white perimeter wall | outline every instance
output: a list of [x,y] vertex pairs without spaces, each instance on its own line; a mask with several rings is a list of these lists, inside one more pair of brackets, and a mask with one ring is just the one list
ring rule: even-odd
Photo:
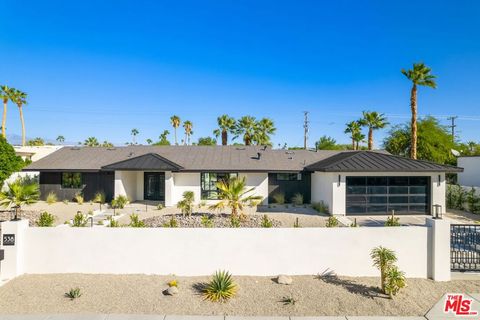
[[[332,173],[314,172],[312,175],[312,202],[325,201],[329,206],[330,213],[336,215],[346,215],[346,177],[349,176],[427,176],[431,177],[431,205],[440,204],[445,212],[446,208],[446,182],[444,173],[399,173],[395,172],[373,173]],[[340,183],[338,183],[338,177],[340,174]]]
[[432,275],[429,269],[429,227],[329,228],[228,229],[194,229],[76,228],[60,227],[58,228],[27,228],[23,237],[21,265],[22,272],[30,274],[63,273],[160,274],[173,274],[185,276],[208,275],[219,269],[228,270],[236,275],[274,275],[283,273],[292,275],[311,274],[333,271],[339,275],[356,276],[378,276],[379,272],[372,265],[370,254],[372,248],[381,245],[394,250],[398,257],[398,266],[409,277],[425,278]]
[[464,168],[464,172],[458,173],[458,184],[465,186],[475,186],[480,187],[480,157],[458,157],[458,167]]

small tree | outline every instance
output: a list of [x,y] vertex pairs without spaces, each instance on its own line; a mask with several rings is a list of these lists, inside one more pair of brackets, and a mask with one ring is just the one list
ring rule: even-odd
[[190,191],[185,191],[183,194],[183,200],[179,201],[177,204],[177,206],[181,211],[183,215],[187,214],[189,216],[192,214],[194,205],[194,192]]
[[255,190],[255,187],[250,188],[246,188],[246,181],[245,177],[241,178],[233,178],[221,181],[217,183],[217,187],[219,191],[219,197],[220,201],[209,208],[216,210],[221,210],[227,207],[231,209],[231,213],[234,217],[240,212],[243,216],[243,211],[245,206],[253,207],[258,204],[258,203],[262,198],[261,196],[247,195]]
[[23,184],[21,180],[18,180],[13,183],[7,184],[7,190],[0,193],[0,205],[7,208],[15,208],[15,220],[19,219],[18,218],[18,213],[21,213],[22,206],[32,204],[37,202],[40,196],[39,187],[37,183],[33,183]]
[[389,249],[380,246],[373,249],[370,254],[373,261],[373,265],[380,270],[381,274],[381,288],[384,293],[386,293],[385,287],[386,281],[386,275],[387,273],[397,260],[395,252]]
[[13,147],[9,144],[5,138],[0,136],[0,189],[4,182],[13,172],[20,171],[25,164],[21,157],[17,156]]

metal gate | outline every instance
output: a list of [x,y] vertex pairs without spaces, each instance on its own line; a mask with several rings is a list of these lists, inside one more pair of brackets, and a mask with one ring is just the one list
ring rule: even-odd
[[480,272],[480,225],[452,224],[451,227],[451,271],[473,271]]

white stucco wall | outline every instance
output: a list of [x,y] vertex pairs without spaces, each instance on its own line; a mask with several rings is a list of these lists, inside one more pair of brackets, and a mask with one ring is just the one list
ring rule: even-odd
[[29,159],[33,162],[37,161],[62,148],[64,146],[52,145],[46,145],[44,146],[14,146],[14,149],[17,155],[22,157],[25,161],[25,159]]
[[239,173],[239,178],[246,177],[246,185],[248,189],[253,187],[256,189],[251,193],[247,195],[262,196],[262,205],[268,205],[268,173]]
[[458,173],[458,184],[465,186],[475,186],[480,187],[480,156],[474,157],[458,157],[458,167],[464,168],[464,172]]
[[114,196],[122,195],[126,196],[130,201],[134,201],[138,200],[137,197],[137,171],[115,171],[114,186]]
[[196,172],[197,173],[177,173],[173,172],[173,184],[171,192],[171,205],[174,206],[180,201],[182,200],[182,196],[185,191],[194,191],[195,203],[199,204],[201,196],[200,179],[200,173]]
[[372,173],[340,173],[340,183],[338,183],[338,177],[339,173],[332,173],[314,172],[312,175],[312,202],[316,202],[322,200],[329,205],[330,213],[336,215],[346,215],[346,177],[349,176],[427,176],[431,177],[431,205],[440,204],[445,212],[446,208],[446,182],[444,173],[411,173],[407,172],[403,173],[392,172]]

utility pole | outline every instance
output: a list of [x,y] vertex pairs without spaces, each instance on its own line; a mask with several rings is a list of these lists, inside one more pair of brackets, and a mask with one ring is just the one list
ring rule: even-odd
[[304,149],[307,149],[307,144],[309,128],[309,123],[308,116],[309,112],[307,111],[302,112],[304,113]]
[[452,117],[448,117],[447,120],[451,120],[451,125],[449,126],[451,129],[452,141],[455,142],[455,129],[457,125],[455,125],[455,120],[459,117],[457,116],[450,116]]

